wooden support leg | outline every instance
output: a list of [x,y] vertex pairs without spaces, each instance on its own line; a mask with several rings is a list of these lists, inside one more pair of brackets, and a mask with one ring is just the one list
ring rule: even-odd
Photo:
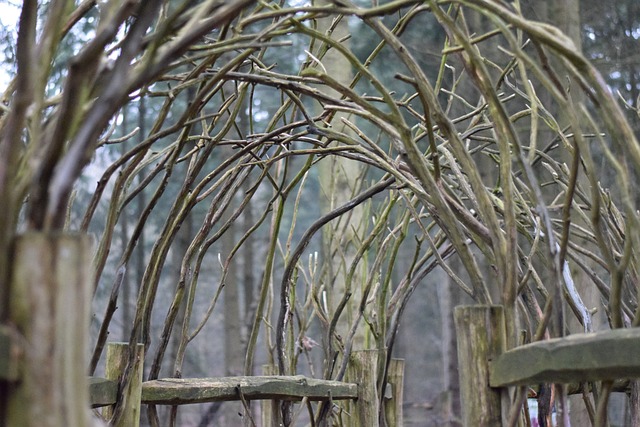
[[502,425],[501,402],[502,394],[500,390],[489,387],[489,361],[505,351],[506,339],[503,308],[499,306],[460,306],[455,308],[454,314],[457,337],[459,371],[461,394],[463,426],[493,427]]
[[353,352],[350,356],[349,364],[346,374],[346,378],[348,382],[357,384],[358,388],[358,398],[354,403],[347,405],[349,414],[342,419],[347,421],[345,425],[351,427],[361,426],[374,427],[379,427],[379,398],[377,390],[377,374],[379,350],[364,350]]
[[385,416],[387,427],[401,427],[404,425],[403,418],[403,399],[404,373],[405,361],[402,359],[391,359],[387,374],[387,385],[384,396]]
[[[279,406],[275,400],[263,400],[260,402],[261,408],[262,427],[278,427],[282,425],[280,410]],[[272,364],[268,365],[264,365],[261,372],[266,376],[277,375],[278,371],[277,366]],[[250,422],[249,417],[245,415],[245,426],[250,427]]]
[[[129,374],[132,378],[127,384],[125,389],[119,391],[119,396],[121,408],[113,423],[114,427],[138,427],[140,423],[142,382],[143,376],[144,344],[137,344],[135,359]],[[128,343],[109,343],[107,349],[106,372],[106,378],[111,380],[118,381],[122,376],[130,359],[130,348]],[[114,418],[113,407],[106,407],[103,414],[107,420]]]

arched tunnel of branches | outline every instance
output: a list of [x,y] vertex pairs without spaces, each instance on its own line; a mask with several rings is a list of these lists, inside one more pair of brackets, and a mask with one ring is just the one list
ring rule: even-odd
[[[638,297],[640,230],[635,183],[640,165],[640,145],[628,121],[632,103],[614,94],[568,36],[549,25],[524,18],[516,3],[484,0],[425,1],[401,0],[365,5],[342,1],[328,2],[121,2],[113,9],[84,1],[70,13],[53,0],[37,32],[35,11],[23,7],[17,50],[17,76],[5,94],[1,119],[0,204],[6,208],[0,238],[4,249],[22,229],[90,232],[96,236],[93,356],[89,372],[99,366],[116,311],[126,276],[132,304],[120,320],[128,340],[146,344],[150,379],[158,378],[162,370],[180,378],[196,337],[225,309],[220,300],[241,274],[254,275],[255,288],[242,291],[246,306],[241,343],[242,373],[254,374],[257,360],[274,362],[283,376],[304,371],[325,379],[344,379],[348,354],[355,348],[382,349],[391,355],[407,302],[435,271],[444,271],[451,282],[476,302],[504,305],[509,346],[600,328],[634,327],[640,324]],[[93,22],[93,35],[71,56],[55,54],[82,22]],[[417,29],[439,28],[439,51],[427,52],[404,35]],[[592,400],[608,398],[606,392],[586,400],[595,407],[594,420],[602,420],[607,411]],[[6,278],[10,259],[3,255],[0,272]],[[317,416],[330,420],[331,412],[318,409]],[[597,306],[584,302],[586,293],[595,297]],[[322,356],[308,356],[317,343]],[[150,408],[148,418],[158,421],[156,409]],[[169,262],[180,267],[168,274]]]

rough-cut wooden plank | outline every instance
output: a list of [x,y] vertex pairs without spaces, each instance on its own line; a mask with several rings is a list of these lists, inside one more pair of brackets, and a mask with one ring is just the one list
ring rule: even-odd
[[117,397],[117,382],[109,379],[96,377],[89,377],[89,389],[90,403],[92,408],[96,408],[115,404]]
[[640,360],[637,356],[640,352],[640,328],[630,328],[583,334],[575,334],[567,337],[538,342],[519,347],[502,354],[491,363],[490,385],[494,387],[513,385],[525,385],[543,383],[564,383],[611,379],[619,379],[640,377]]
[[476,306],[460,306],[455,308],[454,317],[457,336],[459,370],[463,419],[462,425],[467,426],[487,427],[502,425],[502,390],[489,388],[489,360],[504,352],[506,343],[503,308],[499,306],[490,306],[478,305]]
[[306,396],[311,400],[319,401],[328,399],[330,394],[333,399],[357,399],[357,385],[333,381],[312,379],[301,376],[286,377],[282,376],[271,376],[255,377],[239,376],[237,377],[192,379],[178,379],[170,378],[144,382],[142,386],[142,402],[146,404],[161,404],[174,405],[220,401],[229,401],[240,400],[240,392],[246,400],[267,399],[290,400],[300,400]]
[[[106,419],[109,419],[114,427],[138,427],[140,422],[141,404],[141,395],[143,372],[144,348],[144,344],[137,344],[132,366],[129,369],[130,380],[123,389],[118,392],[116,405],[112,407],[108,407],[102,412]],[[122,377],[124,372],[130,360],[130,348],[129,343],[109,343],[107,348],[106,369],[106,376],[108,380],[119,381]]]
[[9,395],[5,425],[27,427],[86,427],[90,421],[88,380],[84,370],[87,365],[88,331],[90,315],[90,303],[93,291],[92,257],[91,242],[88,236],[56,233],[29,233],[17,238],[15,245],[9,309],[10,320],[22,338],[20,344],[25,350],[20,359],[20,377]]

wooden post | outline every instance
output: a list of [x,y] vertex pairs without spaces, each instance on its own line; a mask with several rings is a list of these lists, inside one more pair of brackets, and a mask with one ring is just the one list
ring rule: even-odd
[[502,392],[498,389],[494,389],[489,386],[489,361],[505,351],[506,339],[503,308],[499,306],[479,305],[475,306],[460,306],[455,308],[454,314],[457,337],[459,373],[460,379],[463,425],[480,427],[487,426],[502,426],[501,403]]
[[351,427],[375,427],[379,426],[379,398],[377,390],[377,366],[379,350],[363,350],[354,352],[350,356],[349,363],[346,374],[346,378],[348,382],[357,384],[358,390],[358,399],[346,405],[348,414],[343,415],[344,425]]
[[403,427],[403,395],[404,375],[405,361],[402,359],[391,359],[387,373],[387,384],[384,396],[385,420],[388,427]]
[[[281,415],[276,400],[261,400],[260,404],[261,408],[261,413],[262,427],[278,427],[282,426]],[[272,364],[268,364],[262,366],[262,371],[264,376],[277,375],[278,373],[278,369],[276,365]],[[245,414],[245,426],[251,426],[249,417]]]
[[9,315],[23,341],[24,354],[20,361],[19,380],[10,385],[6,420],[0,420],[0,424],[27,427],[86,427],[90,421],[88,379],[86,374],[88,347],[88,331],[92,290],[92,253],[90,239],[85,235],[78,235],[51,233],[29,233],[16,238],[10,288],[10,304]]
[[[134,362],[130,372],[131,378],[125,390],[119,390],[119,397],[122,401],[116,404],[123,404],[121,415],[115,420],[114,427],[138,427],[140,422],[142,385],[144,353],[144,344],[137,344]],[[128,343],[109,343],[107,348],[106,369],[105,374],[107,379],[116,381],[120,380],[126,368],[130,358],[130,348]],[[108,421],[113,417],[113,412],[114,406],[104,408],[103,415]]]

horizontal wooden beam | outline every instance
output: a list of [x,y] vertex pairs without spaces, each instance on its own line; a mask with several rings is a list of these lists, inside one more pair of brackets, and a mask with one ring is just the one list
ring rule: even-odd
[[577,383],[585,381],[640,378],[640,358],[636,356],[640,353],[640,328],[626,328],[585,334],[576,334],[565,337],[528,344],[503,353],[490,363],[490,386],[495,387],[518,385],[531,385],[543,383]]
[[93,408],[106,406],[115,404],[117,399],[118,386],[116,381],[95,377],[89,377],[89,389],[90,403]]
[[228,401],[241,400],[241,396],[246,400],[267,399],[290,400],[300,400],[305,397],[311,400],[328,400],[357,399],[357,385],[335,381],[313,379],[302,376],[268,376],[256,377],[239,376],[237,377],[193,379],[163,379],[144,382],[142,386],[142,402],[149,404],[160,404],[173,405],[222,401]]

